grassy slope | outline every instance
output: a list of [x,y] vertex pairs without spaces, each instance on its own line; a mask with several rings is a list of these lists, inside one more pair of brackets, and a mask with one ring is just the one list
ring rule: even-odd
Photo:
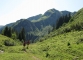
[[[83,36],[82,38],[83,34],[83,31],[77,31],[73,32],[67,33],[53,37],[51,37],[48,39],[42,42],[38,42],[34,44],[29,45],[29,49],[27,49],[27,52],[22,51],[23,46],[16,46],[10,47],[6,47],[6,51],[5,52],[0,54],[0,60],[74,60],[72,59],[82,60],[83,58]],[[68,43],[69,41],[70,45],[68,47]]]
[[[32,53],[28,53],[29,51],[26,52],[22,51],[23,47],[24,46],[20,45],[21,43],[20,42],[7,37],[2,35],[0,35],[0,60],[28,60],[26,59],[31,60],[37,59]],[[15,42],[16,45],[14,46],[5,46],[4,43],[5,40],[9,40]],[[2,51],[4,52],[1,52]]]
[[83,8],[81,9],[72,17],[68,23],[64,25],[63,23],[63,26],[62,26],[58,29],[50,33],[48,36],[44,37],[44,39],[48,39],[46,38],[54,36],[61,34],[65,33],[65,32],[78,31],[82,31],[83,29]]
[[[79,60],[83,59],[83,36],[82,38],[83,34],[83,31],[75,31],[77,32],[73,32],[67,33],[53,37],[50,38],[40,43],[41,42],[34,44],[33,43],[30,47],[30,51],[34,54],[39,56],[39,58],[40,56],[42,60],[47,60],[45,59],[50,60],[68,60],[79,59]],[[68,43],[70,43],[70,46],[68,46]]]
[[4,45],[4,41],[7,40],[14,41],[14,40],[5,36],[1,35],[0,36],[0,45]]
[[16,46],[21,44],[22,43],[17,40],[14,40],[8,37],[4,36],[0,34],[0,50],[2,50],[6,51],[8,48],[8,47],[4,45],[4,42],[7,40],[15,44]]
[[[82,28],[81,29],[83,28],[83,8],[79,10],[70,20],[70,22],[60,28],[56,31],[54,32],[60,32],[58,33],[62,32],[61,33],[67,29],[70,30],[76,30],[77,28],[78,27],[80,27],[78,29]],[[76,26],[76,25],[77,25],[77,26]]]

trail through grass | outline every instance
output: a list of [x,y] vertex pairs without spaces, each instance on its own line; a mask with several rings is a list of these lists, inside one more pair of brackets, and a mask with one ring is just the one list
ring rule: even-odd
[[76,32],[72,32],[66,33],[52,37],[50,37],[47,39],[41,42],[33,43],[35,44],[30,44],[28,49],[25,50],[28,52],[22,51],[23,47],[22,45],[15,46],[5,47],[7,46],[2,46],[2,51],[3,49],[4,53],[0,53],[0,60],[83,60],[83,31],[74,31]]

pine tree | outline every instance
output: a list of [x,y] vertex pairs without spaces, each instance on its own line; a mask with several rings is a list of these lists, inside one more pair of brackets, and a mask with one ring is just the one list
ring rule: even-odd
[[21,42],[22,40],[25,41],[25,30],[26,29],[22,28],[19,34],[18,38]]
[[18,38],[21,42],[22,41],[22,37],[21,33],[19,33]]
[[71,17],[71,16],[70,12],[67,16],[67,14],[64,16],[60,17],[58,21],[57,20],[56,29],[57,29],[65,23],[68,23]]
[[8,37],[11,37],[12,35],[12,31],[11,27],[9,27],[8,32]]
[[21,32],[22,36],[22,39],[25,40],[25,29],[23,27]]
[[6,36],[8,36],[8,27],[6,26],[4,30],[4,33],[2,33]]

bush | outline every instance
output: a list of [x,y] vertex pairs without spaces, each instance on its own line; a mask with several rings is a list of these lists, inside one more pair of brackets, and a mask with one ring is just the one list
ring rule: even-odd
[[1,47],[2,47],[1,43],[0,46]]
[[50,56],[50,54],[48,53],[46,53],[46,57]]
[[76,43],[78,43],[76,44],[83,43],[83,38],[81,38],[79,39],[78,40]]
[[68,42],[67,46],[70,46],[70,43]]
[[5,46],[14,46],[16,44],[14,42],[9,40],[5,40],[4,43]]

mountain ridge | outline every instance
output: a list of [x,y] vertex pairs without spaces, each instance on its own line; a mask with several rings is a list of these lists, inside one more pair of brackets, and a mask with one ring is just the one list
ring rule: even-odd
[[[66,13],[64,13],[55,9],[51,9],[46,11],[43,15],[42,14],[40,14],[36,16],[33,16],[26,19],[21,19],[15,22],[16,23],[9,24],[5,26],[8,26],[14,28],[15,30],[19,32],[19,30],[21,30],[22,27],[24,27],[25,30],[26,31],[26,36],[28,37],[28,35],[27,34],[33,34],[34,35],[34,33],[36,33],[36,36],[39,36],[39,33],[40,33],[40,36],[42,36],[42,34],[41,33],[43,33],[45,29],[47,32],[44,33],[46,36],[47,32],[51,31],[53,29],[53,25],[56,25],[57,20],[60,18],[60,17],[65,15],[69,13],[71,13],[72,14],[72,12],[68,12],[67,10]],[[49,29],[46,28],[49,27]],[[35,19],[37,19],[36,21]],[[42,32],[41,31],[42,31]],[[41,32],[41,33],[40,33]],[[37,34],[38,34],[38,35]],[[44,36],[44,35],[43,35]],[[33,40],[34,40],[34,39]]]

